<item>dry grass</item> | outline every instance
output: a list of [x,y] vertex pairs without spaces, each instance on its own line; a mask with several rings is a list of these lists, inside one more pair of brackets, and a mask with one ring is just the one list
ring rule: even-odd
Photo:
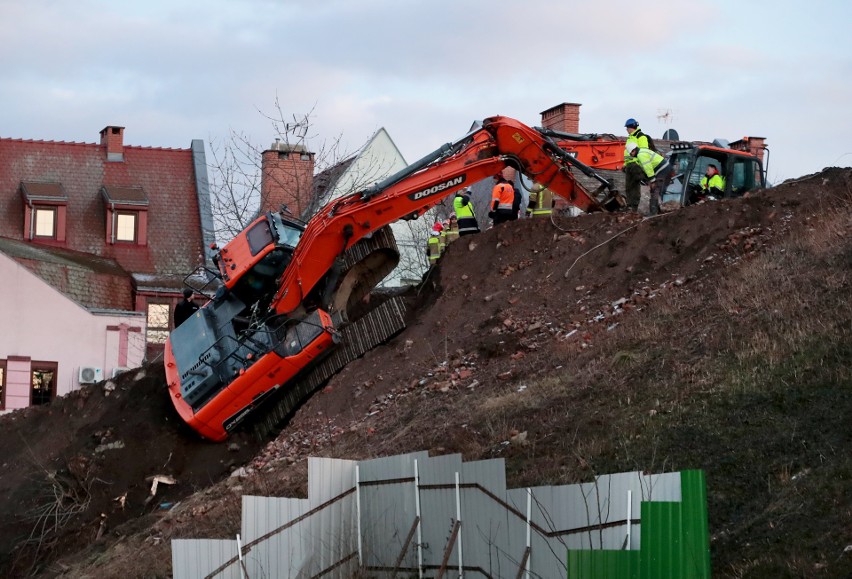
[[[739,263],[712,276],[713,286],[689,285],[654,299],[643,311],[625,316],[620,326],[581,353],[567,345],[552,355],[567,361],[560,370],[520,382],[489,384],[469,395],[423,397],[406,409],[384,415],[377,435],[369,441],[357,434],[342,438],[333,454],[359,459],[366,453],[385,455],[427,449],[439,452],[462,452],[466,459],[506,457],[509,486],[586,482],[595,474],[628,470],[664,471],[699,467],[707,472],[714,570],[714,576],[763,577],[843,576],[852,569],[852,556],[842,554],[850,539],[837,531],[847,527],[852,505],[847,488],[852,477],[848,416],[852,415],[852,305],[850,301],[852,194],[832,199],[832,209],[820,208],[809,222],[792,225],[793,231],[783,242],[743,258]],[[183,510],[163,520],[163,536],[202,536],[217,524],[203,518],[195,523],[207,531],[194,532]],[[136,539],[141,555],[165,557],[166,552]],[[504,444],[513,430],[529,431],[526,444]],[[261,494],[290,495],[271,480]],[[431,354],[435,364],[448,358],[443,343]],[[209,516],[234,521],[233,513],[210,512]]]
[[759,377],[750,374],[756,368],[777,368],[796,356],[802,356],[802,344],[810,341],[828,343],[849,338],[848,320],[852,319],[852,302],[848,299],[850,284],[847,238],[852,231],[852,213],[848,204],[826,214],[819,224],[807,228],[807,235],[793,238],[746,263],[720,285],[717,291],[718,304],[723,311],[731,313],[724,321],[726,326],[724,349],[732,352],[738,364],[733,367],[741,376],[740,385],[760,383]]
[[[849,416],[852,379],[852,303],[850,296],[852,196],[805,224],[794,224],[792,234],[778,245],[748,256],[716,278],[714,289],[696,287],[664,296],[611,333],[612,338],[595,344],[594,353],[577,357],[559,373],[528,383],[525,392],[504,389],[477,407],[479,421],[488,425],[488,436],[502,434],[508,428],[530,429],[536,448],[507,454],[511,484],[576,482],[598,473],[632,469],[657,471],[684,468],[703,468],[708,472],[712,533],[718,536],[714,561],[717,575],[774,577],[819,576],[823,569],[848,569],[842,550],[848,539],[821,530],[836,528],[852,507],[839,488],[852,477],[852,463],[848,457],[849,429],[842,416]],[[827,496],[837,508],[825,511]]]

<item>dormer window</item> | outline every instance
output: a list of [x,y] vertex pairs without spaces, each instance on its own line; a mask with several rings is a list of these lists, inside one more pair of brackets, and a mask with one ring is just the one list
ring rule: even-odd
[[102,186],[101,193],[106,205],[106,226],[107,242],[111,244],[122,244],[147,245],[147,226],[148,200],[144,190],[140,187]]
[[35,205],[33,208],[33,218],[34,228],[33,237],[56,239],[56,225],[57,221],[56,214],[57,214],[56,207],[41,206]]
[[67,196],[64,189],[60,183],[21,182],[20,191],[25,204],[24,217],[24,228],[25,238],[29,240],[65,242],[66,225]]
[[137,231],[138,213],[127,211],[117,211],[115,215],[115,240],[118,241],[136,243],[137,239]]

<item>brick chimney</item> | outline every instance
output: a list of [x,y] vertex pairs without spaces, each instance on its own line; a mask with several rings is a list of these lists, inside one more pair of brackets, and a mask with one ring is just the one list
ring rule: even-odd
[[101,139],[99,144],[106,147],[107,161],[123,161],[123,135],[124,127],[112,126],[108,126],[101,130],[100,135]]
[[261,212],[278,211],[285,204],[292,215],[299,217],[310,208],[311,196],[313,188],[314,154],[301,145],[294,145],[283,143],[276,139],[269,149],[262,153]]
[[746,136],[741,139],[730,144],[730,148],[735,150],[748,152],[756,156],[760,160],[762,165],[764,164],[765,138],[763,137],[754,137]]
[[541,112],[541,123],[544,128],[570,133],[579,133],[579,116],[581,103],[562,103]]

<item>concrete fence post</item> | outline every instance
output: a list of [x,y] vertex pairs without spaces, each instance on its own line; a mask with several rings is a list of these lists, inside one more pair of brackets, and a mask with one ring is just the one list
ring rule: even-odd
[[418,567],[418,577],[422,579],[423,575],[422,527],[420,496],[419,466],[417,460],[415,460],[414,465],[415,504],[415,512],[418,519],[417,532],[417,545]]

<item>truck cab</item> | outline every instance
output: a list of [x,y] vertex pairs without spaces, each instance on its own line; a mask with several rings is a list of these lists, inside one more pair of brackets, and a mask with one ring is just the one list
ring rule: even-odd
[[755,156],[745,152],[708,145],[679,142],[672,144],[669,160],[672,166],[673,175],[671,181],[662,196],[661,203],[676,202],[683,206],[698,201],[701,193],[700,182],[710,164],[716,165],[725,183],[724,198],[742,197],[747,192],[765,187],[765,174],[760,160]]

